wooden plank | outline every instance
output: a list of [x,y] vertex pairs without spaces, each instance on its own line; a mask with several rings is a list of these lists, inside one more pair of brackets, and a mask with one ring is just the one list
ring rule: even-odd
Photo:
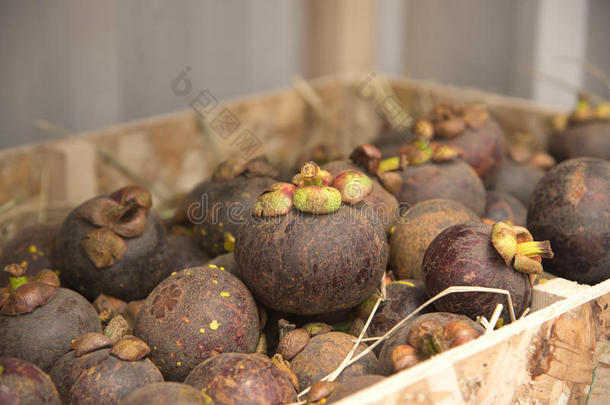
[[307,72],[309,77],[316,77],[344,72],[370,72],[374,66],[375,10],[376,2],[372,0],[312,0],[307,3],[309,7],[307,23]]
[[[435,403],[468,404],[490,404],[534,403],[535,398],[539,404],[585,404],[590,393],[606,392],[609,381],[606,373],[598,372],[594,378],[594,371],[605,367],[606,356],[595,356],[597,346],[607,347],[608,328],[610,317],[610,279],[595,286],[583,290],[534,313],[521,320],[471,342],[390,377],[337,403],[343,405],[354,403],[363,404],[430,404]],[[564,295],[560,290],[556,295]]]

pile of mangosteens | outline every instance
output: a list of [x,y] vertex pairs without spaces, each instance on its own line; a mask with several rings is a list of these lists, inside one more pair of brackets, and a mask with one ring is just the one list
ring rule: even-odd
[[[500,126],[483,105],[440,105],[414,123],[410,139],[399,144],[378,141],[387,157],[373,144],[358,145],[346,159],[332,160],[341,154],[301,156],[299,172],[286,178],[262,156],[249,161],[226,160],[176,205],[173,217],[161,219],[154,213],[151,192],[134,184],[84,201],[59,224],[38,224],[18,229],[0,255],[0,403],[91,404],[286,404],[302,401],[312,404],[330,403],[441,353],[476,340],[482,333],[519,319],[530,307],[536,279],[544,270],[581,283],[593,284],[610,278],[610,164],[600,151],[610,138],[600,135],[608,127],[607,104],[592,106],[583,98],[553,140],[558,165],[548,154],[505,142]],[[473,290],[445,295],[431,302],[430,298],[459,285]],[[599,152],[593,157],[581,156],[586,149]],[[504,290],[511,296],[499,294],[488,289]]]

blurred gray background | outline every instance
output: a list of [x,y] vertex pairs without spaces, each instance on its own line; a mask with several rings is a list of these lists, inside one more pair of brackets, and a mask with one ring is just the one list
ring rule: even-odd
[[[55,136],[33,125],[38,120],[46,120],[71,131],[83,131],[186,108],[188,103],[171,92],[170,83],[186,66],[195,89],[208,89],[218,100],[289,86],[294,72],[307,77],[318,74],[307,59],[317,44],[311,38],[316,25],[311,16],[311,2],[305,0],[213,1],[109,0],[102,2],[77,0],[33,1],[1,0],[0,9],[0,148],[49,139]],[[403,75],[528,98],[547,104],[568,108],[573,105],[577,91],[583,88],[610,99],[607,78],[610,73],[610,0],[379,0],[365,11],[374,14],[375,25],[372,37],[375,62],[371,69],[392,75]]]

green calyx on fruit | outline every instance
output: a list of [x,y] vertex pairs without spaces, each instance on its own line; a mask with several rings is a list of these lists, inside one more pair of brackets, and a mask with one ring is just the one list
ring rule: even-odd
[[585,93],[580,93],[578,96],[578,101],[574,110],[566,117],[565,115],[561,115],[553,119],[553,126],[556,131],[560,132],[566,128],[567,124],[571,123],[573,124],[597,121],[605,121],[610,120],[610,102],[603,101],[594,106],[591,102],[589,96]]
[[432,159],[433,153],[429,143],[425,141],[419,140],[415,140],[415,141],[402,147],[400,150],[399,154],[406,159],[406,163],[409,165],[421,165],[427,162]]
[[433,141],[430,145],[432,152],[431,160],[436,163],[444,162],[453,160],[463,155],[463,151],[459,148],[454,146],[438,143]]
[[275,183],[263,191],[259,196],[253,207],[253,213],[258,216],[272,217],[287,214],[292,209],[293,203],[293,196],[296,188],[293,184],[287,183]]
[[417,120],[413,127],[413,134],[417,140],[428,142],[433,138],[434,134],[434,129],[430,121],[426,120]]
[[0,296],[0,314],[13,316],[32,312],[38,307],[44,305],[54,297],[60,284],[57,275],[53,272],[49,270],[42,270],[34,277],[33,281],[28,282],[25,272],[25,266],[20,264],[13,264],[6,266],[4,270],[10,274],[10,288]]
[[507,266],[511,267],[520,272],[532,275],[540,274],[543,270],[541,262],[541,258],[553,258],[553,253],[549,241],[533,241],[533,237],[527,229],[521,226],[514,226],[504,222],[497,222],[492,227],[491,241],[495,249],[502,257]]
[[146,188],[138,186],[126,186],[106,196],[92,199],[82,204],[75,215],[98,227],[84,235],[81,244],[87,255],[97,268],[109,267],[114,263],[114,259],[120,260],[127,249],[123,238],[131,238],[141,236],[146,231],[148,214],[152,204],[152,198],[150,193]]
[[361,201],[372,192],[373,182],[369,177],[360,171],[352,170],[345,170],[336,175],[332,186],[341,192],[342,201],[348,204],[355,204]]
[[380,176],[385,173],[399,170],[401,167],[400,162],[400,157],[392,157],[381,160],[379,164],[378,172],[377,172]]
[[373,181],[363,173],[355,170],[346,170],[333,179],[329,173],[320,169],[316,163],[308,162],[303,167],[300,174],[293,179],[294,184],[286,183],[276,183],[262,192],[253,207],[253,214],[257,216],[271,217],[287,214],[294,207],[301,211],[314,214],[330,214],[337,211],[340,207],[342,202],[349,204],[355,204],[367,196],[372,191]]

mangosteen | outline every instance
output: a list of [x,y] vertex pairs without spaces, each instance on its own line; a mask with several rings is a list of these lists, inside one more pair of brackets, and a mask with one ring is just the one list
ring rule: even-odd
[[[387,332],[405,317],[409,315],[428,300],[428,298],[423,281],[419,280],[399,280],[388,283],[386,287],[386,299],[381,302],[366,332],[367,336],[376,337],[384,335]],[[368,319],[374,305],[377,300],[377,296],[373,295],[359,306],[359,317],[364,320]],[[422,313],[428,312],[430,309],[424,309]]]
[[497,121],[491,117],[485,105],[477,104],[462,106],[453,106],[442,104],[437,106],[418,123],[416,123],[415,132],[417,133],[418,125],[421,126],[423,121],[430,124],[434,139],[462,150],[464,159],[476,172],[487,186],[493,184],[496,171],[502,164],[505,151],[505,143],[503,131]]
[[65,403],[76,404],[116,404],[123,398],[133,391],[145,385],[163,381],[163,377],[157,367],[145,356],[150,352],[150,348],[141,340],[133,336],[125,335],[113,344],[112,339],[103,334],[91,333],[80,337],[73,343],[74,350],[66,354],[56,363],[51,371],[51,376],[61,389],[62,398]]
[[[307,344],[290,362],[290,368],[296,375],[301,389],[311,386],[315,382],[319,380],[335,370],[341,363],[352,349],[354,345],[354,336],[339,332],[330,332],[312,337]],[[378,368],[377,359],[373,352],[369,352],[359,360],[344,369],[337,379],[340,382],[348,378],[368,374],[374,374]],[[368,347],[362,343],[357,349],[354,354],[355,357],[362,352]]]
[[580,157],[592,157],[610,160],[610,102],[601,102],[596,106],[592,105],[585,94],[580,94],[578,104],[574,111],[568,116],[560,116],[555,118],[554,122],[555,132],[550,140],[549,148],[553,156],[559,161]]
[[528,209],[527,224],[536,237],[550,240],[557,255],[546,267],[547,271],[559,276],[582,283],[595,284],[610,278],[610,162],[595,158],[577,158],[565,161],[551,169],[536,187]]
[[18,358],[4,357],[0,357],[0,404],[13,405],[60,405],[61,401],[55,386],[47,374],[34,364]]
[[444,198],[458,201],[479,215],[484,214],[485,204],[485,189],[481,180],[473,169],[459,157],[464,153],[459,149],[449,145],[444,145],[437,142],[430,142],[424,138],[417,138],[412,142],[403,146],[399,152],[399,156],[385,159],[379,163],[378,175],[384,187],[394,194],[401,205],[411,206],[419,202],[436,198]]
[[[0,256],[0,270],[12,263],[21,263],[27,267],[26,275],[31,276],[44,269],[59,270],[56,252],[56,239],[59,228],[57,224],[42,223],[26,226],[16,231],[16,235],[2,247],[2,253]],[[8,284],[8,274],[0,271],[0,286]]]
[[159,221],[149,212],[152,202],[150,191],[138,186],[126,186],[106,196],[96,197],[85,202],[70,213],[64,221],[59,231],[57,249],[62,261],[62,274],[67,284],[91,300],[103,293],[128,301],[143,298],[168,274],[168,245],[164,230]]
[[73,291],[59,287],[59,280],[54,272],[42,269],[31,282],[26,279],[24,267],[15,263],[4,268],[10,275],[9,293],[0,295],[0,357],[18,357],[33,363],[47,372],[57,359],[70,350],[70,340],[88,332],[101,332],[100,322],[94,308],[84,297]]
[[159,367],[166,379],[174,381],[181,381],[200,363],[213,355],[226,352],[241,352],[252,353],[256,348],[259,338],[259,319],[256,305],[249,291],[241,281],[226,271],[208,266],[189,269],[178,272],[166,279],[153,290],[138,313],[133,334],[145,340],[152,349],[150,357]]
[[263,157],[258,157],[244,164],[240,161],[228,160],[223,162],[215,169],[212,178],[199,184],[189,193],[175,213],[171,223],[193,226],[193,235],[210,257],[233,251],[235,238],[240,228],[244,223],[260,191],[276,182],[279,172]]
[[[357,146],[348,159],[344,160],[338,160],[325,164],[321,168],[327,171],[334,176],[345,170],[361,170],[372,176],[376,176],[382,154],[375,146],[368,144]],[[389,233],[396,220],[396,213],[398,206],[398,202],[395,197],[381,185],[377,179],[372,177],[373,186],[372,191],[363,200],[366,204],[366,208],[374,210],[378,218],[382,223],[386,233]]]
[[[517,319],[529,305],[532,297],[532,286],[536,275],[542,273],[541,257],[552,258],[553,254],[548,241],[534,242],[532,236],[525,228],[497,221],[493,226],[483,223],[468,223],[455,225],[444,230],[431,242],[425,253],[423,261],[423,270],[427,294],[432,297],[451,286],[474,286],[503,289],[509,291],[512,299],[514,315]],[[470,292],[450,294],[435,301],[436,310],[462,314],[474,319],[478,316],[484,316],[489,320],[498,302],[505,306],[502,312],[503,322],[508,323],[511,319],[506,296],[493,293]]]
[[[304,166],[301,174],[305,185],[297,187],[288,183],[278,183],[263,191],[246,223],[242,228],[237,241],[235,255],[242,279],[261,303],[270,308],[296,314],[317,314],[335,311],[355,306],[372,293],[377,286],[385,269],[387,244],[384,231],[374,212],[355,207],[372,189],[372,180],[362,173],[350,170],[338,174],[332,181],[333,187],[323,184],[321,171],[315,163],[309,162]],[[332,175],[326,174],[325,184],[331,184]]]
[[443,230],[450,226],[460,223],[479,220],[479,216],[457,201],[445,199],[433,199],[420,202],[409,209],[405,215],[399,220],[390,238],[390,265],[397,279],[414,279],[423,280],[422,261],[425,251],[432,240]]
[[437,312],[420,315],[407,321],[382,343],[379,358],[379,374],[387,376],[402,369],[410,367],[436,354],[474,339],[485,331],[482,326],[463,315],[443,312]]
[[493,190],[506,193],[516,198],[525,206],[527,206],[530,198],[539,180],[545,175],[545,171],[539,168],[529,164],[517,164],[507,159],[499,169],[496,175]]
[[173,271],[180,271],[189,268],[202,266],[207,263],[210,259],[197,241],[193,237],[185,235],[171,235],[168,237],[170,264],[169,268]]
[[143,386],[132,392],[120,401],[118,405],[165,405],[169,404],[182,405],[209,405],[210,402],[205,400],[201,392],[187,384],[171,382],[162,382]]
[[379,375],[368,374],[364,375],[347,378],[337,385],[327,397],[327,404],[336,402],[354,393],[366,388],[383,380],[385,377]]
[[484,217],[492,220],[496,222],[504,222],[509,221],[514,224],[517,225],[525,226],[526,223],[527,211],[526,207],[518,200],[514,197],[506,193],[497,191],[487,191],[487,198],[486,209]]
[[266,356],[253,354],[235,353],[224,353],[212,357],[195,367],[184,382],[198,389],[205,397],[211,399],[210,403],[254,405],[259,404],[283,404],[297,402],[297,393],[289,377],[272,363]]

